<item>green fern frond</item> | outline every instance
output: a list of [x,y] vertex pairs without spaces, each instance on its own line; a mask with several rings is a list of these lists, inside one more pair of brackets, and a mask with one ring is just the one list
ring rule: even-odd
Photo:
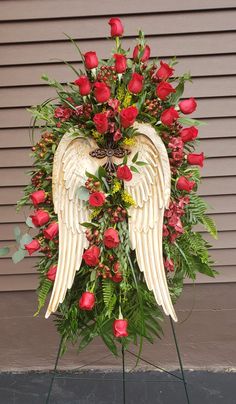
[[43,307],[45,303],[47,296],[52,287],[52,283],[50,280],[46,279],[42,282],[42,283],[38,289],[38,307],[36,313],[35,312],[34,316],[37,316]]
[[103,299],[105,306],[107,310],[106,312],[106,316],[110,318],[111,315],[113,311],[114,307],[116,303],[117,298],[114,292],[115,290],[115,284],[111,281],[107,279],[103,279],[102,283]]
[[201,219],[201,222],[204,226],[207,231],[216,239],[217,239],[217,230],[216,225],[213,219],[210,217],[206,215],[203,215]]

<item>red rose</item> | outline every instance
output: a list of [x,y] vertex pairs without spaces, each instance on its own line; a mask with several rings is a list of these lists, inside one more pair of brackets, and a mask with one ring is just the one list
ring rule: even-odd
[[186,177],[182,176],[178,178],[176,185],[177,189],[182,190],[189,192],[192,190],[195,184],[195,181],[189,181]]
[[173,272],[174,270],[174,263],[172,259],[168,259],[168,257],[164,262],[164,266],[167,270],[168,271]]
[[176,91],[169,83],[165,82],[162,82],[158,84],[156,88],[156,93],[158,97],[162,100],[163,100],[171,93]]
[[89,80],[87,76],[83,75],[77,79],[73,82],[78,86],[79,86],[79,91],[82,96],[84,96],[88,95],[91,91],[91,85]]
[[165,80],[172,76],[174,71],[174,68],[171,67],[167,64],[161,61],[160,62],[161,67],[157,70],[156,74],[155,74],[157,78],[161,80]]
[[97,191],[92,193],[89,198],[89,204],[94,207],[98,207],[102,206],[105,202],[106,197],[105,197],[104,193],[100,192]]
[[122,180],[129,181],[132,179],[132,173],[131,171],[127,165],[122,165],[124,166],[119,166],[116,173],[118,179]]
[[126,71],[127,65],[127,61],[125,55],[119,54],[114,54],[113,56],[115,59],[115,71],[118,73],[124,73]]
[[40,190],[36,191],[30,194],[30,199],[31,199],[33,204],[35,205],[33,206],[36,206],[41,203],[45,202],[46,198],[46,194],[44,190]]
[[107,228],[109,229],[105,230],[103,238],[104,245],[108,248],[116,248],[119,244],[120,243],[119,234],[117,230],[113,228]]
[[94,90],[94,94],[97,101],[97,102],[102,103],[107,102],[110,97],[110,90],[108,86],[103,82],[95,82],[94,85],[95,89]]
[[43,230],[44,237],[51,240],[57,236],[59,230],[58,223],[54,222],[50,224],[47,228]]
[[188,153],[187,159],[188,163],[192,165],[200,165],[198,166],[203,167],[204,155],[203,151],[202,153],[198,154],[193,154],[195,153],[189,154]]
[[[147,45],[145,45],[144,50],[142,48],[142,56],[140,60],[142,61],[143,62],[147,61],[150,57],[150,47]],[[136,62],[137,61],[139,60],[139,55],[141,51],[141,47],[140,45],[136,45],[133,52],[133,58]]]
[[32,222],[35,226],[40,227],[47,223],[50,219],[49,213],[47,211],[43,210],[38,210],[33,214],[35,215],[30,215]]
[[47,279],[52,280],[50,281],[54,281],[56,277],[57,267],[56,265],[52,266],[51,266],[48,271],[46,275]]
[[28,251],[29,255],[31,255],[35,252],[39,250],[41,246],[40,245],[39,241],[36,239],[33,240],[29,243],[24,246],[24,248]]
[[125,108],[121,110],[120,114],[121,124],[124,128],[126,128],[130,126],[134,123],[136,118],[138,114],[138,110],[135,106],[131,106],[126,108]]
[[198,129],[196,127],[192,126],[192,127],[185,128],[180,131],[180,134],[183,142],[193,141],[198,135]]
[[93,122],[95,123],[96,129],[99,133],[103,134],[103,133],[107,132],[108,128],[108,122],[107,113],[103,112],[104,113],[99,113],[95,114],[93,118]]
[[141,75],[137,73],[132,73],[132,77],[128,84],[128,89],[131,93],[136,94],[140,93],[141,92],[143,87],[143,83],[144,77]]
[[192,97],[188,99],[187,99],[178,103],[179,107],[182,113],[186,114],[190,114],[196,110],[197,104],[194,98]]
[[97,67],[98,65],[98,59],[96,53],[96,52],[91,51],[84,53],[84,59],[85,65],[87,69],[92,69]]
[[114,336],[118,338],[127,337],[128,335],[127,329],[128,325],[128,320],[124,319],[115,319],[113,323],[113,332]]
[[118,18],[112,18],[109,20],[109,24],[111,27],[111,36],[114,37],[119,37],[123,35],[124,29],[120,19]]
[[113,136],[113,138],[114,142],[115,142],[119,141],[122,137],[122,134],[120,130],[118,129],[117,129]]
[[94,293],[88,292],[83,292],[83,293],[79,301],[79,308],[82,310],[88,310],[88,311],[92,310],[95,304],[95,297]]
[[173,106],[163,111],[160,118],[162,123],[165,125],[170,126],[178,119],[179,115],[177,111],[175,110]]
[[94,267],[99,263],[100,249],[100,248],[96,246],[93,246],[89,248],[84,252],[83,256],[82,256],[85,262],[88,266]]

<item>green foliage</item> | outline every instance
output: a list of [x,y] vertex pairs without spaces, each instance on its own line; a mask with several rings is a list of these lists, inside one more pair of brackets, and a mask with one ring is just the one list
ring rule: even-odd
[[117,300],[117,298],[115,294],[115,283],[108,279],[103,279],[102,282],[103,299],[106,310],[105,316],[109,317],[110,318],[112,314],[113,310]]
[[10,250],[9,247],[3,247],[1,248],[0,249],[0,256],[4,256],[8,254]]
[[49,279],[44,279],[41,283],[37,291],[38,297],[38,307],[36,312],[33,316],[37,316],[40,312],[43,307],[44,307],[48,294],[51,289],[53,284],[52,281],[48,280]]

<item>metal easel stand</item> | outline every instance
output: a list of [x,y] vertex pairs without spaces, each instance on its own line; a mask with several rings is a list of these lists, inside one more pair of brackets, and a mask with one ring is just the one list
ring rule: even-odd
[[[148,361],[141,357],[139,359],[144,362],[154,367],[155,368],[160,370],[166,374],[170,375],[175,378],[177,382],[182,382],[184,386],[184,390],[187,404],[191,404],[188,391],[187,383],[185,377],[185,375],[177,338],[173,321],[171,317],[169,317],[170,321],[171,328],[173,336],[181,373],[181,377],[176,375],[175,374],[164,369]],[[57,375],[57,368],[59,360],[62,343],[62,339],[61,339],[53,371],[45,404],[50,404],[50,400],[53,386],[55,379],[73,379],[69,376],[61,376]],[[125,360],[125,352],[123,344],[122,346],[122,380],[123,392],[122,390],[123,397],[122,404],[129,404],[126,400],[126,383],[131,381],[126,379]],[[91,380],[88,378],[80,377],[76,377],[76,380]],[[128,350],[126,352],[137,358],[139,356]],[[108,381],[122,381],[119,379],[110,379],[105,380]],[[166,382],[172,382],[175,380],[166,380]],[[151,382],[155,383],[158,381],[152,380]],[[85,366],[81,366],[79,369],[83,368]],[[107,357],[111,355],[110,354],[105,356]],[[97,381],[94,378],[93,381]],[[149,380],[144,380],[145,382]],[[84,365],[86,366],[90,364]]]

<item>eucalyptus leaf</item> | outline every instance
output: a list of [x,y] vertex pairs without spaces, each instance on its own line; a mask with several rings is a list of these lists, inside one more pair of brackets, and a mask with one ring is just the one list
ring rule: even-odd
[[136,163],[136,162],[138,158],[139,152],[137,152],[132,159],[132,162],[135,163]]
[[79,186],[78,192],[77,194],[79,199],[86,201],[88,201],[89,197],[90,193],[89,195],[89,191],[86,187],[82,186],[80,188]]
[[100,166],[98,170],[98,176],[101,181],[102,179],[102,178],[106,177],[107,173],[105,168],[101,166]]
[[131,166],[130,169],[132,172],[139,173],[138,169],[134,166]]
[[173,93],[172,94],[170,97],[170,102],[171,104],[175,104],[176,105],[181,97],[184,91],[184,82],[185,81],[181,80],[175,89],[176,91],[177,92]]
[[198,126],[207,125],[207,123],[205,123],[205,122],[190,118],[183,117],[179,117],[181,118],[178,118],[178,122],[184,125]]
[[32,237],[27,233],[26,233],[21,237],[20,242],[20,246],[23,250],[24,248],[24,246],[32,241]]
[[26,225],[31,228],[35,228],[35,227],[32,221],[32,219],[29,215],[29,217],[27,217],[26,221]]
[[14,235],[17,243],[21,242],[20,241],[21,231],[19,227],[20,226],[15,226],[14,229]]
[[20,249],[16,251],[12,256],[12,260],[15,264],[23,260],[25,256],[26,252],[26,251],[20,248],[18,248]]
[[4,256],[8,254],[10,250],[9,247],[2,247],[4,248],[0,248],[0,256]]

